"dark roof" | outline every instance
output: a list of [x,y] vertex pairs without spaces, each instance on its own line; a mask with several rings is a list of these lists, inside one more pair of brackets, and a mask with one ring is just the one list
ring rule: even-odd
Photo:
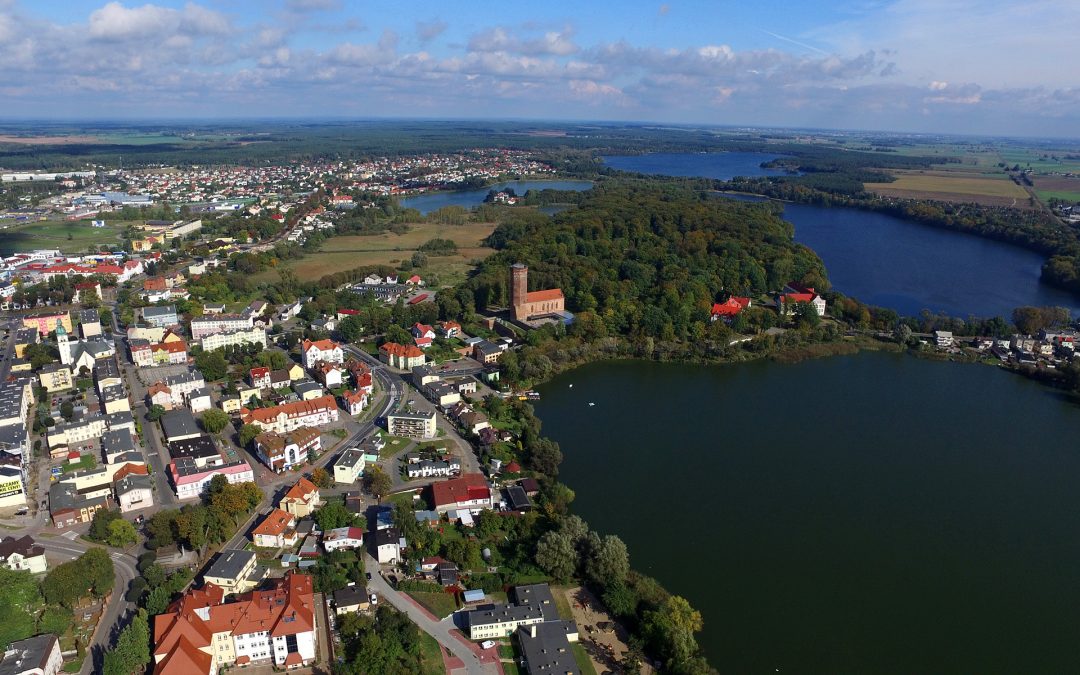
[[521,606],[537,606],[542,610],[545,621],[555,621],[559,619],[557,608],[549,586],[545,583],[516,586],[513,590],[513,598],[516,605]]
[[345,607],[355,605],[363,604],[368,602],[368,595],[366,591],[366,587],[362,585],[350,586],[334,591],[332,595],[335,607]]
[[39,545],[37,545],[33,538],[27,535],[19,538],[11,537],[12,536],[0,538],[0,560],[5,560],[14,553],[18,553],[24,557],[32,557],[44,554],[44,549]]
[[396,528],[385,528],[374,531],[372,538],[373,544],[375,547],[391,544],[398,544],[401,536],[399,532]]
[[104,433],[101,439],[101,448],[107,455],[111,455],[119,453],[128,453],[136,451],[136,446],[130,430],[126,428],[111,430]]
[[44,634],[11,643],[0,664],[0,675],[17,675],[39,669],[44,672],[52,652],[59,649],[57,636],[50,634]]
[[518,627],[516,633],[527,668],[529,673],[551,673],[580,675],[578,666],[568,638],[569,634],[577,632],[576,625],[571,622],[561,621],[554,621]]
[[224,549],[209,569],[205,572],[204,576],[232,579],[236,579],[255,556],[257,555],[253,552],[237,549]]
[[519,485],[511,485],[506,489],[507,499],[512,510],[521,511],[532,509],[532,505],[524,489]]
[[199,458],[220,457],[220,453],[214,441],[210,436],[204,434],[193,438],[169,442],[168,445],[169,454],[174,460],[182,457]]
[[178,437],[201,434],[200,430],[192,413],[185,409],[179,409],[164,413],[160,420],[161,426],[167,440],[170,440]]

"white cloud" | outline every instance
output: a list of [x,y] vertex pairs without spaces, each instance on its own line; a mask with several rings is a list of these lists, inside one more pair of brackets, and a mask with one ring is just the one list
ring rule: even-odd
[[437,20],[432,21],[417,21],[415,25],[417,37],[423,43],[428,43],[443,34],[449,26],[445,21]]
[[88,30],[90,37],[102,40],[125,40],[133,38],[148,40],[159,38],[163,34],[182,34],[201,35],[224,34],[230,30],[229,22],[222,14],[190,2],[179,10],[148,4],[137,7],[128,8],[118,2],[111,2],[90,14]]

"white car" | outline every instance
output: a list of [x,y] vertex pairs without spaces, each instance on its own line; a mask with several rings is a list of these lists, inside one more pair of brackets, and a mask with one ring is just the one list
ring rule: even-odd
[[496,646],[498,644],[493,640],[486,640],[480,643],[481,649],[485,650],[490,649]]

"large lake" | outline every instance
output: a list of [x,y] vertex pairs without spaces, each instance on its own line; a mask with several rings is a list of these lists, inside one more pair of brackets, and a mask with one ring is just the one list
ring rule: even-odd
[[499,183],[482,189],[431,193],[402,198],[398,201],[402,207],[417,209],[423,215],[447,206],[455,205],[471,208],[482,203],[491,190],[502,190],[510,187],[519,195],[523,195],[530,190],[541,190],[545,189],[583,191],[592,187],[592,182],[583,180],[522,180]]
[[781,157],[781,155],[747,152],[716,152],[714,153],[655,153],[636,155],[602,157],[605,164],[613,169],[643,173],[656,174],[684,177],[704,177],[722,180],[728,180],[740,176],[747,177],[781,175],[787,174],[786,170],[768,169],[762,168],[761,164]]
[[578,493],[573,509],[599,531],[619,534],[629,546],[633,564],[688,600],[704,614],[702,641],[712,664],[725,673],[1075,673],[1080,662],[1080,450],[1071,440],[1080,428],[1080,408],[1033,382],[988,366],[930,362],[896,354],[864,353],[791,365],[758,362],[720,368],[624,361],[594,364],[563,375],[540,388],[543,398],[536,406],[545,434],[560,442],[565,457],[560,478]]
[[[834,288],[870,304],[891,308],[910,316],[926,309],[961,317],[973,316],[1010,316],[1013,309],[1023,305],[1056,305],[1070,308],[1074,315],[1080,313],[1080,298],[1039,282],[1043,255],[1004,243],[936,228],[892,216],[859,210],[790,204],[785,206],[785,218],[795,225],[795,239],[815,250],[825,263]],[[766,175],[757,164],[773,157],[754,153],[671,153],[604,158],[610,166],[624,170],[675,176],[700,176],[727,180],[734,176]],[[754,156],[737,161],[737,156]]]

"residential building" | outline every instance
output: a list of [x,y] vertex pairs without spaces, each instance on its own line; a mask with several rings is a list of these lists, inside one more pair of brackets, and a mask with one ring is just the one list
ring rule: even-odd
[[372,541],[372,548],[374,552],[376,560],[381,564],[390,564],[397,563],[401,556],[401,550],[403,547],[403,539],[396,528],[390,527],[388,528],[378,529],[368,534]]
[[328,339],[313,341],[305,339],[302,343],[301,350],[303,364],[306,369],[312,370],[321,362],[339,364],[344,362],[344,355],[340,344]]
[[40,342],[40,337],[41,333],[34,327],[28,328],[24,327],[16,330],[15,335],[15,354],[17,358],[23,358],[26,350],[29,346]]
[[3,658],[0,662],[0,675],[56,675],[63,670],[63,659],[58,637],[52,634],[43,634],[21,640],[14,641],[7,645],[3,653]]
[[444,321],[439,325],[443,336],[446,340],[460,336],[462,327],[459,323],[452,321]]
[[399,413],[392,413],[387,416],[387,424],[388,432],[392,435],[419,438],[433,438],[436,432],[436,414],[433,410],[429,412]]
[[191,460],[198,468],[217,465],[224,463],[220,450],[212,437],[204,433],[197,436],[170,441],[167,445],[170,457],[174,460],[184,459]]
[[122,478],[116,481],[114,487],[117,502],[122,513],[126,513],[154,506],[153,491],[153,482],[149,475],[136,473],[129,473]]
[[62,483],[58,482],[51,485],[49,492],[49,503],[50,515],[56,528],[68,527],[81,523],[89,523],[97,510],[110,507],[111,499],[107,496],[96,496],[92,497],[80,494],[78,488],[72,483]]
[[[79,332],[82,339],[90,339],[94,337],[98,337],[102,335],[102,328],[100,320],[100,315],[98,309],[88,309],[78,312],[79,328]],[[98,295],[100,295],[100,287],[98,287]]]
[[286,433],[304,426],[315,427],[337,421],[338,417],[338,408],[333,396],[328,395],[310,400],[283,404],[274,407],[249,410],[245,409],[241,411],[242,424],[256,424],[265,431],[272,431],[280,433]]
[[368,402],[368,397],[364,392],[349,390],[342,392],[341,399],[342,406],[349,415],[357,415],[363,412]]
[[410,370],[425,363],[426,358],[422,350],[413,345],[402,345],[395,343],[388,342],[379,347],[380,355],[380,359],[392,367],[403,370]]
[[200,345],[203,351],[212,351],[230,346],[254,344],[266,349],[267,345],[266,330],[260,327],[253,327],[249,328],[232,330],[213,333],[203,336],[200,340]]
[[[17,571],[28,571],[34,574],[47,572],[47,563],[44,548],[37,544],[32,537],[27,535],[18,538],[11,536],[0,538],[0,564],[10,570]],[[0,673],[2,673],[2,666],[0,666]]]
[[190,394],[206,387],[206,382],[201,372],[197,370],[168,376],[150,386],[147,391],[147,395],[153,405],[160,405],[168,411],[185,405]]
[[22,317],[21,324],[23,328],[31,328],[36,329],[39,336],[47,335],[57,327],[58,321],[69,334],[74,329],[69,312],[65,312],[56,313],[47,313],[31,315]]
[[444,410],[450,406],[461,401],[461,394],[457,389],[448,383],[439,380],[439,381],[430,382],[422,388],[426,397]]
[[249,381],[252,387],[258,389],[268,389],[272,386],[270,376],[271,370],[267,367],[256,367],[249,370]]
[[461,471],[460,461],[452,458],[450,462],[441,460],[437,461],[427,460],[411,463],[406,466],[406,473],[409,479],[436,477],[448,477]]
[[239,549],[223,549],[213,563],[206,571],[203,576],[204,584],[213,584],[221,588],[225,595],[234,594],[242,594],[256,587],[265,576],[266,570],[257,566],[257,557],[255,552]]
[[363,545],[363,529],[359,527],[351,526],[332,529],[324,533],[322,541],[324,548],[328,553],[340,549],[360,549]]
[[441,514],[453,509],[458,510],[464,509],[468,510],[487,509],[493,508],[494,504],[493,492],[484,475],[479,473],[468,473],[456,478],[429,486],[435,510]]
[[350,583],[347,587],[334,591],[332,595],[332,600],[336,615],[339,616],[352,612],[366,611],[370,606],[370,598],[365,587]]
[[159,343],[153,343],[141,340],[133,340],[128,342],[133,363],[140,367],[150,367],[168,365],[181,365],[188,362],[188,351],[187,344],[182,340]]
[[354,484],[362,476],[366,463],[363,451],[359,448],[354,447],[345,449],[334,463],[333,472],[335,482],[339,484]]
[[296,517],[288,512],[275,508],[252,530],[252,539],[255,546],[269,548],[280,548],[294,546],[298,540],[296,528]]
[[322,504],[319,490],[317,486],[306,478],[300,478],[279,501],[278,507],[283,510],[294,515],[299,519],[310,515]]
[[342,375],[343,369],[337,365],[329,363],[319,363],[314,369],[313,373],[315,378],[327,389],[331,389],[342,386],[343,380]]
[[276,670],[288,670],[312,664],[316,657],[316,631],[319,630],[311,576],[292,573],[283,578],[273,580],[269,589],[238,594],[230,603],[224,603],[224,590],[211,583],[187,593],[153,621],[154,675],[189,675],[195,673],[217,673],[218,669],[252,665],[272,666]]
[[190,325],[192,339],[199,340],[206,336],[221,333],[244,330],[249,330],[254,327],[252,315],[244,314],[216,314],[214,315],[205,315],[191,320]]
[[495,606],[469,612],[466,616],[470,639],[477,640],[507,637],[520,626],[529,626],[546,622],[554,622],[559,620],[558,611],[549,586],[545,584],[532,584],[514,587],[510,596],[512,604]]
[[179,324],[179,320],[175,305],[166,305],[164,306],[149,306],[141,309],[143,321],[151,326],[162,328],[172,326]]
[[807,303],[813,307],[818,316],[824,316],[826,309],[826,302],[821,296],[817,294],[814,288],[789,283],[778,297],[776,301],[779,312],[782,316],[789,316],[794,314],[796,306],[801,303]]
[[311,452],[318,453],[321,449],[321,435],[318,429],[310,427],[300,427],[295,430],[283,433],[269,432],[264,432],[255,437],[256,454],[263,463],[274,472],[280,473],[306,463]]
[[40,385],[50,394],[55,392],[64,391],[74,388],[74,384],[71,371],[69,367],[65,365],[57,363],[50,363],[42,367],[38,372],[38,377]]
[[197,414],[212,408],[210,393],[208,387],[202,387],[193,390],[188,393],[186,397],[187,404],[192,413]]
[[318,383],[313,380],[306,378],[292,382],[291,388],[301,401],[310,401],[322,397],[325,393],[323,387]]
[[729,320],[745,309],[749,308],[752,303],[751,298],[747,297],[742,297],[732,296],[721,303],[714,303],[711,310],[711,320],[715,321],[720,319]]
[[177,498],[181,500],[198,498],[203,494],[210,481],[217,475],[223,475],[231,485],[244,482],[254,482],[254,474],[249,464],[242,459],[238,458],[216,464],[208,463],[200,467],[193,459],[174,459],[169,465],[168,469],[176,492]]
[[505,347],[499,345],[486,340],[481,340],[473,345],[473,358],[483,364],[490,364],[497,363],[505,350]]

